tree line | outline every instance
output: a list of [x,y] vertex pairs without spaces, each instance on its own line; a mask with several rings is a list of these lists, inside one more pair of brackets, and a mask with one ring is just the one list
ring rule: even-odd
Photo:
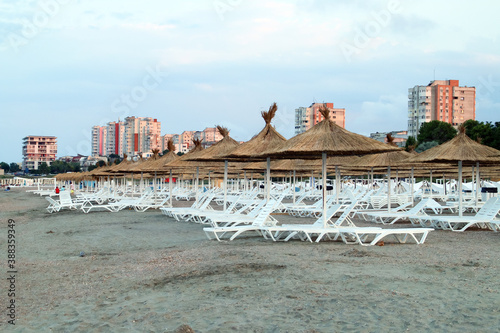
[[[43,162],[39,165],[37,170],[30,170],[29,173],[34,174],[56,174],[70,172],[77,172],[81,171],[80,164],[75,162],[53,161],[50,166],[45,162]],[[23,170],[20,169],[17,163],[11,163],[9,164],[5,162],[0,162],[0,168],[4,169],[5,173],[15,173]]]
[[[457,135],[457,131],[451,124],[441,121],[435,120],[421,125],[417,138],[412,136],[408,137],[405,148],[408,151],[414,148],[416,152],[421,152],[450,140]],[[483,144],[494,148],[500,150],[500,122],[482,122],[475,120],[468,120],[463,124],[465,128],[467,136],[472,139],[477,141]]]

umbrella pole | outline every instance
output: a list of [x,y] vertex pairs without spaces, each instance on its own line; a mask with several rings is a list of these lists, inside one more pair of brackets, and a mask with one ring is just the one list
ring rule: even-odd
[[473,166],[475,165],[471,166],[471,187],[472,193],[471,191],[472,195],[474,192],[475,176],[475,166]]
[[228,160],[225,160],[224,163],[224,181],[223,185],[224,193],[224,212],[227,208],[227,187],[228,169]]
[[430,171],[430,193],[429,197],[432,198],[432,194],[433,190],[432,189],[433,175],[432,168]]
[[388,166],[388,189],[387,193],[388,207],[388,212],[391,212],[391,168],[392,167]]
[[210,191],[211,187],[211,170],[209,170],[208,175],[208,188]]
[[295,204],[296,200],[296,184],[295,186],[296,182],[296,170],[293,170],[293,179],[292,184],[293,200],[293,204]]
[[173,188],[172,187],[172,169],[170,169],[169,182],[169,195],[170,207],[172,207]]
[[143,190],[143,171],[141,171],[140,186],[140,191],[142,194]]
[[239,172],[237,172],[236,186],[236,190],[238,194],[240,190],[240,183]]
[[267,157],[266,162],[267,162],[266,169],[266,203],[268,203],[270,199],[270,189],[271,185],[270,174],[270,157]]
[[244,183],[243,190],[245,194],[247,190],[247,183],[246,170],[244,170]]
[[373,169],[375,168],[371,167],[371,189],[374,189],[374,184],[375,186],[374,181],[374,174]]
[[476,189],[475,202],[476,207],[478,203],[478,198],[480,186],[479,168],[479,162],[477,162],[476,165]]
[[462,207],[462,161],[459,161],[458,164],[459,171],[458,176],[458,182],[459,200],[459,216],[461,217],[463,216]]
[[325,229],[327,225],[326,206],[326,168],[327,156],[326,152],[322,152],[322,191],[323,215],[323,222]]
[[411,185],[410,183],[411,187],[411,193],[412,207],[414,204],[414,168],[412,165],[411,170],[411,180],[410,178]]
[[197,166],[196,173],[195,191],[195,197],[196,203],[196,207],[198,207],[198,196],[199,180],[199,166]]
[[335,170],[336,178],[335,182],[336,188],[336,204],[340,203],[339,202],[340,192],[340,170],[338,166],[335,166]]
[[446,198],[446,178],[444,174],[444,171],[443,174],[443,183],[444,195]]
[[[157,186],[155,184],[154,190],[154,198],[156,202],[157,194]],[[154,183],[156,184],[157,180],[157,172],[155,169],[154,179]],[[142,173],[141,176],[142,178]]]

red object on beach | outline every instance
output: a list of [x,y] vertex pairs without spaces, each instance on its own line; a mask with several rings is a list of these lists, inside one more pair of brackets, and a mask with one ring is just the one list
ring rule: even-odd
[[55,193],[58,194],[60,193],[60,190],[57,186],[55,189]]

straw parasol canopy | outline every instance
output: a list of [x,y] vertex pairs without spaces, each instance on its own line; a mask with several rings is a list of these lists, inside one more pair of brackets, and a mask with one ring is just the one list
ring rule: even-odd
[[496,149],[481,144],[471,139],[466,135],[464,126],[460,126],[458,134],[452,139],[438,146],[434,147],[408,159],[405,162],[409,164],[425,162],[440,163],[455,163],[461,160],[464,165],[474,165],[479,162],[481,164],[500,164],[500,151]]
[[208,148],[202,151],[195,156],[191,156],[185,160],[198,161],[203,161],[207,162],[222,161],[226,159],[221,157],[226,155],[233,151],[240,144],[229,136],[229,131],[227,128],[217,125],[217,129],[223,137],[220,141]]
[[[278,148],[264,152],[259,156],[283,159],[284,158],[315,159],[322,157],[322,183],[323,211],[324,227],[327,223],[326,214],[326,185],[327,163],[327,156],[344,156],[361,155],[402,150],[398,148],[390,146],[370,138],[354,133],[350,132],[334,123],[330,118],[330,111],[325,107],[321,107],[320,112],[324,119],[305,132],[294,137],[285,142]],[[337,181],[337,195],[340,190]],[[336,172],[338,179],[340,175]]]
[[[397,150],[399,151],[394,151],[382,153],[365,155],[361,157],[355,162],[351,163],[350,167],[354,169],[367,169],[383,167],[394,166],[400,162],[414,156],[414,155],[410,153],[403,150]],[[394,147],[397,147],[394,142],[394,139],[391,134],[387,134],[387,145]]]
[[253,138],[237,147],[228,154],[224,156],[224,159],[235,160],[243,160],[247,161],[252,160],[260,160],[263,158],[257,158],[257,155],[267,150],[272,150],[277,148],[287,140],[279,133],[276,130],[271,124],[271,122],[275,115],[277,110],[277,106],[274,102],[268,111],[260,112],[265,122],[265,127],[256,135]]
[[286,158],[315,159],[319,158],[324,152],[331,156],[346,155],[360,155],[402,150],[399,148],[390,146],[370,138],[349,131],[335,124],[329,117],[330,111],[326,108],[321,108],[320,111],[324,119],[305,132],[294,137],[285,142],[280,147],[262,153],[261,156],[276,158]]
[[[475,165],[479,168],[479,164],[488,165],[496,165],[500,164],[500,151],[490,147],[481,144],[469,138],[465,132],[465,126],[461,125],[459,128],[459,133],[452,139],[438,146],[432,148],[408,159],[404,162],[410,164],[427,162],[430,163],[458,163],[458,181],[459,203],[459,216],[463,216],[462,205],[462,171],[463,165]],[[476,202],[477,200],[477,190],[476,192]]]
[[201,152],[205,150],[202,145],[202,139],[193,138],[192,140],[195,147],[185,154],[163,165],[160,171],[166,172],[171,169],[176,169],[193,170],[201,164],[198,162],[190,161],[189,159],[196,156]]
[[163,171],[163,166],[175,160],[180,157],[175,153],[175,146],[171,138],[167,142],[168,153],[167,153],[160,157],[159,154],[159,150],[156,149],[151,152],[153,152],[153,156],[145,162],[133,169],[131,169],[135,172],[154,172]]

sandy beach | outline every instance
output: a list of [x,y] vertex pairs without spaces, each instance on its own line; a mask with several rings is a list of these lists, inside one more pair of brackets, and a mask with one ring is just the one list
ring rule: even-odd
[[[1,238],[0,243],[3,266],[1,290],[2,308],[0,330],[23,332],[174,332],[182,325],[188,325],[196,332],[424,332],[498,332],[500,325],[500,233],[472,229],[465,232],[432,231],[424,245],[387,243],[383,246],[364,247],[336,242],[323,242],[319,244],[297,241],[275,243],[258,236],[239,238],[231,242],[208,241],[202,230],[202,225],[175,221],[154,210],[143,213],[127,210],[116,213],[65,211],[49,215],[45,210],[49,203],[43,198],[16,187],[13,191],[0,193]],[[15,220],[16,242],[16,326],[8,324],[7,309],[7,249],[8,219]],[[286,224],[300,219],[277,214],[278,221]],[[370,225],[355,219],[358,226]],[[312,223],[311,218],[299,221]]]

